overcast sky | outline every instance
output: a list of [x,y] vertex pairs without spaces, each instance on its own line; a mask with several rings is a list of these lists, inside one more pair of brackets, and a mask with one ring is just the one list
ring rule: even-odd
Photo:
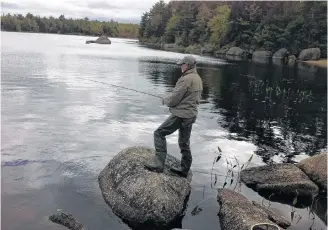
[[[78,18],[82,18],[87,17],[91,19],[106,20],[113,19],[120,22],[128,22],[139,23],[142,14],[150,9],[158,0],[5,0],[1,2],[1,13],[22,14],[30,13],[42,16],[51,16],[57,17],[63,14],[67,17]],[[168,4],[169,0],[163,0]]]

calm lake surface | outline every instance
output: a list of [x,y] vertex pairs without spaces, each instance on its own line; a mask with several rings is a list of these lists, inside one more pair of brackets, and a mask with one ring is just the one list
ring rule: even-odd
[[[180,74],[180,68],[175,63],[185,55],[150,49],[140,46],[135,40],[113,39],[111,45],[84,44],[91,37],[1,32],[1,153],[2,157],[1,176],[2,181],[1,202],[1,230],[17,230],[66,229],[49,221],[48,216],[60,210],[71,213],[89,229],[131,229],[118,218],[104,202],[97,181],[98,174],[113,157],[124,148],[137,145],[153,148],[153,132],[170,114],[158,98],[93,82],[88,79],[119,85],[162,96],[173,88]],[[254,154],[250,166],[274,162],[295,162],[326,150],[327,140],[327,84],[326,69],[304,66],[290,68],[272,64],[258,64],[243,62],[231,62],[208,57],[196,56],[198,61],[198,71],[204,82],[203,98],[209,102],[200,106],[200,111],[191,136],[194,175],[192,182],[192,190],[186,214],[179,227],[194,229],[220,229],[218,216],[219,206],[215,197],[201,204],[203,211],[196,215],[190,214],[195,205],[205,199],[216,196],[216,189],[223,186],[227,167],[226,156],[229,161],[234,161],[234,155],[242,165]],[[309,215],[308,209],[295,209],[303,217],[298,223],[294,222],[290,229],[326,229],[324,222],[317,216]],[[218,146],[222,149],[223,158],[215,165],[214,172],[218,174],[218,180],[214,187],[210,175],[199,172],[210,173],[214,158],[218,153]],[[240,191],[250,199],[268,205],[268,201],[242,184]],[[167,138],[169,153],[180,159],[176,133]],[[270,206],[290,220],[291,206],[272,202]],[[227,188],[236,187],[229,181]]]

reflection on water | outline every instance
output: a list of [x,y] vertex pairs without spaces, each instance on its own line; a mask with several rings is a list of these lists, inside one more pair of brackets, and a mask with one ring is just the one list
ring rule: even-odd
[[[211,111],[219,111],[224,118],[220,123],[224,128],[229,129],[230,135],[230,139],[252,141],[257,147],[256,152],[266,163],[278,157],[284,162],[293,162],[295,156],[305,154],[311,156],[325,150],[327,143],[327,120],[326,113],[327,109],[326,84],[325,70],[314,66],[310,72],[303,73],[301,77],[298,75],[299,69],[293,69],[286,67],[277,68],[273,65],[261,65],[245,63],[239,63],[234,65],[227,65],[216,69],[208,68],[202,65],[198,70],[204,81],[204,90],[203,99],[213,101]],[[172,88],[180,74],[179,69],[164,69],[160,67],[150,69],[149,77],[156,85],[160,81],[165,80],[165,84]],[[306,73],[310,75],[310,79],[303,77]],[[316,78],[311,78],[314,73]],[[161,77],[166,73],[167,77]]]
[[[2,85],[2,122],[1,138],[2,166],[2,206],[2,228],[7,229],[59,229],[45,218],[60,209],[71,213],[89,229],[102,229],[106,227],[116,229],[130,229],[115,216],[103,201],[97,182],[97,176],[111,158],[124,148],[136,145],[153,147],[153,132],[170,114],[157,98],[92,82],[82,79],[90,79],[123,86],[162,96],[173,88],[180,75],[180,69],[175,63],[184,55],[170,52],[151,50],[139,46],[134,41],[123,39],[113,39],[110,46],[85,45],[86,37],[37,34],[2,33]],[[197,57],[199,63],[198,70],[204,82],[203,99],[210,103],[200,105],[199,116],[193,128],[191,139],[194,173],[190,198],[181,226],[190,229],[220,229],[217,215],[219,208],[215,200],[217,187],[223,187],[227,165],[225,160],[216,163],[213,171],[218,177],[216,185],[212,187],[210,172],[219,146],[223,152],[223,159],[238,159],[240,164],[245,163],[255,151],[251,166],[260,165],[271,161],[280,162],[296,161],[325,150],[326,145],[327,127],[326,120],[326,71],[316,67],[305,69],[232,61],[228,64],[223,60],[206,57]],[[308,229],[310,225],[319,229],[325,225],[317,216],[322,217],[321,207],[313,222],[306,209],[295,209],[303,218],[289,229]],[[173,133],[167,140],[169,153],[177,157],[181,157],[177,143],[178,133]],[[288,219],[292,210],[290,206],[272,202],[272,206]],[[246,187],[241,185],[241,192],[251,200],[261,202],[263,198]],[[202,203],[202,211],[197,215],[192,215],[193,208],[201,201],[211,197],[215,198]],[[235,182],[226,186],[233,189]],[[29,40],[29,46],[24,45]]]

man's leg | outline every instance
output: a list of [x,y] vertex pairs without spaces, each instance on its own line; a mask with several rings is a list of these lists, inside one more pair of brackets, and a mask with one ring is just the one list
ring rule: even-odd
[[164,168],[164,165],[167,153],[167,149],[166,136],[171,134],[180,128],[181,118],[176,117],[172,115],[168,118],[164,121],[164,122],[159,128],[155,130],[154,135],[154,142],[156,153],[155,157],[154,158],[154,162],[150,163],[146,163],[145,166],[148,169],[152,171],[163,172]]
[[172,171],[186,177],[191,166],[192,162],[192,157],[190,147],[190,138],[191,134],[192,126],[196,119],[196,117],[188,119],[183,119],[181,126],[179,130],[179,145],[182,156],[181,161],[181,167],[179,168],[172,168],[171,171]]

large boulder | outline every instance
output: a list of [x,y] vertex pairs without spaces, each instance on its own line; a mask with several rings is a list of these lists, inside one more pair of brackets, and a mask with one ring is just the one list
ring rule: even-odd
[[308,48],[310,49],[305,49],[300,52],[299,56],[299,60],[303,61],[310,60],[316,60],[320,59],[321,53],[320,49],[318,48]]
[[144,163],[151,161],[155,153],[154,150],[142,147],[132,147],[123,150],[111,160],[105,168],[101,172],[98,178],[101,191],[105,201],[112,209],[114,213],[120,217],[130,226],[134,228],[139,228],[146,229],[150,225],[153,227],[160,228],[164,226],[169,226],[178,220],[185,207],[185,205],[191,189],[190,184],[192,176],[191,170],[187,178],[180,177],[170,172],[169,168],[180,164],[179,160],[167,154],[164,172],[158,173],[149,171],[144,168]]
[[232,47],[227,51],[226,55],[235,56],[247,56],[247,52],[245,50],[238,47]]
[[103,35],[96,40],[95,41],[94,43],[101,44],[111,44],[111,42],[109,38],[104,35]]
[[297,165],[308,177],[318,185],[320,189],[327,191],[327,153],[322,153],[305,159],[299,162]]
[[272,57],[272,52],[270,51],[254,51],[252,55],[252,59],[268,59]]
[[286,60],[276,58],[272,58],[272,63],[278,66],[283,67],[281,66],[288,63],[285,61]]
[[267,207],[262,206],[255,202],[251,202],[247,200],[248,199],[241,194],[229,189],[218,189],[218,194],[217,198],[220,205],[219,217],[220,219],[220,226],[222,230],[250,230],[252,225],[260,223],[267,223],[276,224],[285,229],[291,225],[291,223],[283,217],[274,212],[273,210]]
[[311,181],[306,174],[295,165],[285,163],[287,164],[276,164],[268,165],[246,169],[241,171],[241,181],[256,191],[262,196],[272,198],[271,201],[276,199],[286,203],[292,203],[296,196],[298,199],[298,204],[307,205],[313,198],[317,196],[319,190],[316,184]]
[[287,49],[285,48],[281,48],[283,49],[280,49],[273,54],[272,58],[275,59],[283,59],[289,56],[287,55],[289,54]]

